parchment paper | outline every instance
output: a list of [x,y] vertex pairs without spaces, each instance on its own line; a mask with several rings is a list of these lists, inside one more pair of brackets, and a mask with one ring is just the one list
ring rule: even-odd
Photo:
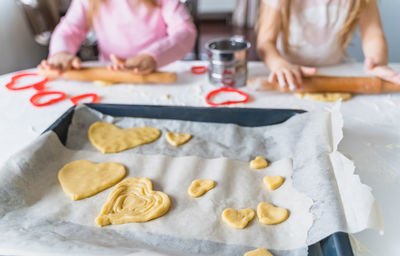
[[[263,232],[262,236],[253,234],[261,226],[255,221],[243,232],[233,232],[220,223],[219,214],[207,215],[208,221],[195,219],[188,223],[187,216],[193,216],[214,210],[222,211],[227,204],[234,208],[255,207],[259,200],[271,200],[281,206],[293,201],[283,188],[281,193],[260,193],[261,188],[254,185],[257,181],[261,184],[262,175],[246,170],[247,163],[219,158],[224,157],[245,161],[257,155],[263,155],[275,163],[271,170],[281,165],[280,171],[290,172],[288,157],[292,158],[294,166],[293,187],[306,195],[314,201],[311,211],[314,221],[307,238],[307,244],[311,244],[334,232],[341,230],[355,232],[370,227],[380,227],[379,211],[368,187],[362,184],[353,174],[354,168],[349,160],[335,150],[341,138],[342,119],[337,107],[331,111],[321,111],[297,115],[281,125],[255,128],[246,128],[233,125],[130,118],[114,119],[83,107],[77,110],[70,129],[67,145],[75,150],[67,150],[61,146],[54,135],[48,134],[42,137],[27,149],[14,157],[0,170],[0,232],[0,245],[4,253],[20,248],[21,242],[31,251],[51,251],[59,253],[74,252],[84,254],[125,254],[134,252],[132,248],[140,250],[153,246],[181,251],[185,255],[196,253],[216,255],[241,255],[252,246],[287,250],[302,247],[302,239],[297,239],[297,244],[293,243],[298,233],[303,234],[311,224],[308,211],[311,201],[304,196],[298,201],[300,205],[287,205],[303,211],[296,210],[301,220],[284,228],[288,242],[282,242],[278,232]],[[119,160],[129,167],[129,176],[146,176],[154,180],[154,188],[170,194],[173,206],[167,216],[145,224],[131,224],[102,228],[94,227],[93,221],[106,197],[107,191],[86,200],[71,203],[62,193],[56,178],[57,170],[70,161],[85,158],[96,161]],[[103,155],[91,149],[87,139],[87,128],[93,122],[99,120],[113,122],[122,127],[152,125],[164,131],[188,132],[194,135],[193,140],[180,148],[172,148],[163,140],[118,154]],[[216,175],[217,188],[209,193],[215,196],[213,200],[194,200],[194,204],[180,211],[179,206],[183,201],[192,202],[182,199],[194,174],[205,175]],[[276,255],[306,255],[306,249],[286,251],[279,250],[273,251]],[[159,227],[167,227],[169,218],[180,216],[177,211],[187,218],[171,226],[168,232]],[[196,157],[172,158],[156,155],[160,153],[172,156],[187,155]],[[167,178],[182,168],[188,171],[179,172],[178,178]],[[211,168],[200,168],[204,166],[218,166],[218,172]],[[205,229],[197,229],[196,222],[200,222]],[[208,238],[200,237],[207,230]],[[152,156],[136,155],[132,153],[140,153]],[[192,213],[195,205],[200,209]],[[218,159],[204,160],[198,157]],[[211,227],[205,223],[214,223]],[[166,171],[160,166],[167,166]],[[49,249],[49,244],[56,245]],[[232,191],[239,187],[238,192]],[[296,194],[293,189],[290,194]]]

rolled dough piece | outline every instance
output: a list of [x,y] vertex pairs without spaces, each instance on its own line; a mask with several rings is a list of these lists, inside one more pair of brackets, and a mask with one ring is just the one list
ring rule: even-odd
[[269,203],[265,202],[262,202],[258,204],[257,209],[257,215],[260,223],[261,223],[265,225],[273,225],[281,223],[287,220],[289,216],[289,212],[287,209],[283,208],[276,207],[273,205]]
[[228,208],[223,211],[222,216],[223,221],[229,225],[230,226],[237,229],[244,229],[250,221],[254,218],[255,214],[254,210],[250,208],[236,210],[231,208]]
[[266,168],[268,165],[268,163],[266,159],[261,156],[257,156],[256,158],[250,161],[250,168],[253,169],[259,169]]
[[258,248],[258,249],[250,251],[245,253],[244,256],[272,256],[274,255],[270,253],[267,249],[263,248]]
[[96,219],[96,223],[100,226],[122,224],[130,222],[145,222],[162,216],[170,209],[170,199],[165,193],[158,191],[152,191],[152,184],[151,180],[145,177],[140,178],[130,177],[117,184],[108,197],[107,201],[102,208],[101,212]]
[[198,179],[193,181],[188,189],[188,194],[192,197],[196,198],[201,196],[205,194],[207,192],[215,187],[215,182],[212,180],[208,180]]
[[263,180],[265,185],[271,190],[275,190],[281,186],[284,182],[285,181],[284,177],[280,176],[265,176]]
[[122,164],[115,162],[106,162],[97,164],[87,160],[79,160],[66,164],[58,173],[58,179],[65,194],[73,200],[80,200],[94,195],[118,183],[126,174],[126,169]]
[[134,128],[122,129],[112,124],[103,122],[94,122],[90,127],[88,132],[88,136],[90,141],[94,147],[103,153],[115,153],[130,149],[140,145],[151,143],[159,138],[161,134],[160,130],[152,127],[138,127]]
[[104,87],[115,85],[116,84],[111,82],[99,80],[94,80],[93,83],[95,86]]
[[338,93],[329,92],[325,93],[296,93],[296,97],[297,96],[300,98],[310,99],[312,100],[328,102],[335,102],[339,100],[340,99],[342,99],[342,101],[346,101],[352,98],[352,94],[350,93]]
[[192,138],[191,134],[179,133],[167,132],[165,137],[168,143],[173,146],[179,146],[186,143]]

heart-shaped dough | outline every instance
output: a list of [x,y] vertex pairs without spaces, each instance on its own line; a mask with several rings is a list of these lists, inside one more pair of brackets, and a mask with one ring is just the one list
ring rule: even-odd
[[132,222],[145,222],[159,217],[165,214],[169,210],[170,204],[170,199],[165,193],[158,191],[152,191],[152,183],[150,179],[144,177],[140,178],[131,177],[124,180],[115,187],[110,194],[107,201],[102,208],[100,215],[96,218],[96,222],[99,226],[103,226],[112,224],[114,225]]
[[94,147],[103,153],[115,153],[130,149],[140,145],[151,143],[159,138],[161,134],[160,130],[152,127],[138,127],[134,128],[122,129],[112,124],[103,122],[94,122],[90,127],[88,132],[88,136],[90,141]]
[[258,248],[258,249],[250,251],[245,253],[244,256],[273,256],[267,249],[263,248]]
[[173,146],[179,146],[186,143],[192,138],[191,134],[179,133],[167,132],[165,137],[168,143]]
[[224,221],[229,225],[234,228],[238,229],[242,229],[246,227],[249,222],[254,218],[255,214],[254,210],[250,208],[236,210],[231,208],[230,208],[223,210],[222,217],[223,221]]
[[259,169],[266,168],[268,165],[268,163],[266,159],[261,156],[257,156],[256,158],[251,161],[250,162],[250,168],[255,169]]
[[125,168],[122,164],[114,162],[107,162],[96,164],[87,160],[79,160],[66,164],[58,173],[58,178],[64,192],[68,196],[74,200],[78,200],[92,196],[112,186],[121,180],[126,174]]
[[264,184],[271,190],[275,190],[281,186],[284,182],[285,181],[284,177],[280,176],[265,176],[263,180]]
[[203,195],[207,192],[215,187],[215,182],[212,180],[205,180],[199,179],[193,181],[188,189],[188,193],[190,196],[195,198],[199,197]]
[[287,220],[289,216],[289,212],[287,209],[283,208],[275,207],[275,206],[271,204],[266,202],[263,202],[258,204],[257,208],[257,212],[258,218],[260,223],[267,225],[273,225],[281,223]]

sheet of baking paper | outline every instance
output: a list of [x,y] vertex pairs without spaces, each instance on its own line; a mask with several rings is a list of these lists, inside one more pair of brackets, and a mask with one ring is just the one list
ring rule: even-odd
[[[5,207],[6,216],[0,219],[1,237],[0,241],[7,241],[0,248],[8,247],[19,237],[26,243],[39,244],[34,239],[40,238],[40,242],[63,252],[73,249],[80,251],[75,243],[77,239],[80,243],[94,247],[90,254],[96,255],[105,246],[114,248],[117,254],[136,247],[127,245],[126,241],[135,234],[146,233],[162,235],[146,238],[152,244],[163,244],[162,238],[172,240],[184,251],[215,255],[241,255],[252,247],[265,247],[277,250],[276,255],[289,255],[278,250],[288,250],[306,247],[307,234],[313,219],[309,211],[313,201],[293,188],[291,177],[293,175],[292,160],[287,158],[272,163],[270,167],[260,170],[251,170],[246,162],[225,158],[205,159],[193,156],[181,157],[169,157],[158,155],[141,155],[125,153],[103,155],[96,152],[67,150],[59,141],[57,136],[51,132],[40,137],[35,143],[21,153],[21,157],[13,158],[15,166],[8,166],[9,175],[4,175],[6,179],[13,176],[13,180],[0,185],[0,199],[2,204],[12,199],[24,200]],[[81,201],[73,201],[63,193],[57,179],[57,172],[64,164],[81,159],[87,159],[95,162],[114,161],[124,164],[128,170],[128,176],[150,178],[153,182],[153,188],[168,194],[172,202],[170,210],[162,217],[146,223],[131,223],[117,226],[97,227],[94,221],[106,199],[111,189]],[[254,219],[245,230],[234,230],[221,221],[221,212],[227,208],[256,208],[259,202],[270,202],[276,205],[290,210],[290,218],[280,225],[268,226],[260,224]],[[186,191],[193,179],[213,179],[217,186],[200,198],[191,198]],[[286,178],[285,183],[275,191],[269,191],[263,183],[264,175],[280,175]],[[221,249],[212,244],[223,243],[228,246]],[[236,253],[226,249],[235,244]],[[199,242],[208,243],[208,247],[195,245]],[[77,237],[77,232],[86,236]],[[2,174],[8,171],[3,169]]]
[[[340,110],[340,102],[331,109],[325,109],[296,115],[282,124],[264,127],[242,127],[232,124],[222,124],[167,120],[156,120],[141,118],[113,118],[83,106],[77,109],[70,127],[67,142],[67,148],[96,151],[87,138],[87,130],[92,123],[98,121],[111,122],[123,128],[139,126],[151,126],[159,128],[164,132],[169,131],[190,133],[194,135],[190,143],[178,148],[168,146],[162,138],[154,143],[133,149],[128,151],[144,154],[157,154],[161,152],[166,155],[174,156],[193,155],[208,158],[225,157],[244,161],[248,161],[258,155],[262,155],[273,161],[288,157],[293,159],[295,173],[293,177],[294,186],[313,200],[314,204],[311,210],[314,217],[314,223],[309,233],[308,244],[312,244],[337,231],[357,232],[366,228],[372,228],[383,229],[379,208],[371,193],[370,188],[363,184],[354,173],[354,164],[339,164],[347,157],[336,158],[331,156],[339,154],[337,147],[343,136],[343,122]],[[339,188],[346,189],[346,193],[339,191]],[[352,221],[349,222],[349,216],[353,216]],[[352,162],[347,159],[346,163]]]

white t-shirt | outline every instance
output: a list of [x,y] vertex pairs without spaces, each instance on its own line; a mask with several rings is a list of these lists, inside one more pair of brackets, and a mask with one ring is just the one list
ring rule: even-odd
[[[343,56],[337,35],[345,22],[351,7],[351,0],[291,0],[290,7],[289,44],[289,51],[285,53],[283,45],[282,32],[278,38],[278,49],[284,58],[293,63],[299,65],[320,66],[336,64],[343,61]],[[285,1],[281,0],[263,0],[265,3],[274,8],[282,8]]]

